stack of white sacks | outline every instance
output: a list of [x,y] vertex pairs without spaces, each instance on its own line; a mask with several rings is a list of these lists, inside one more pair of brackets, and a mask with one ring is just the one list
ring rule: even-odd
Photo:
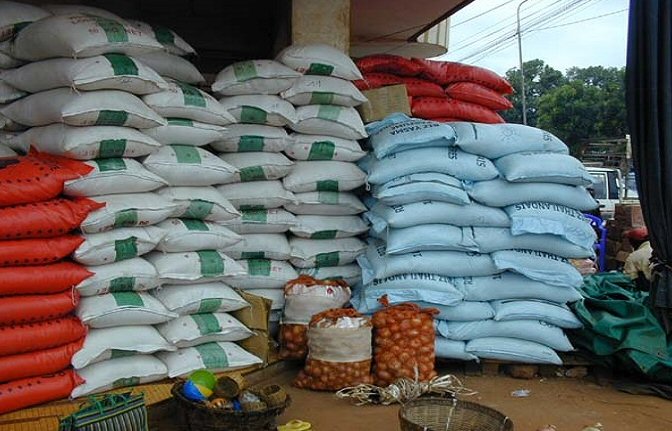
[[[222,97],[221,103],[236,120],[236,124],[229,126],[225,138],[210,145],[224,160],[241,170],[235,181],[217,188],[243,214],[226,225],[243,236],[243,241],[226,250],[250,272],[245,276],[228,278],[227,282],[242,289],[254,289],[254,293],[273,300],[273,321],[278,319],[284,303],[283,286],[301,273],[309,273],[319,278],[344,278],[350,282],[358,282],[361,270],[353,261],[365,249],[365,244],[353,236],[366,232],[367,226],[357,215],[366,208],[350,191],[364,184],[365,174],[353,163],[365,155],[356,140],[366,136],[360,117],[353,107],[366,100],[350,81],[360,76],[356,67],[346,55],[330,46],[290,46],[279,55],[277,61],[258,60],[235,63],[220,71],[211,89]],[[296,236],[287,237],[289,231]]]
[[305,74],[281,94],[282,98],[296,106],[297,122],[291,125],[290,145],[284,152],[296,162],[293,170],[283,181],[284,187],[295,194],[296,202],[284,206],[296,216],[296,224],[290,230],[291,261],[300,274],[307,274],[319,279],[342,278],[352,285],[360,281],[361,273],[354,260],[365,251],[366,244],[356,237],[368,230],[367,224],[358,216],[366,208],[352,191],[365,184],[366,174],[354,163],[366,155],[356,141],[367,137],[361,118],[355,108],[367,100],[351,81],[360,79],[361,74],[349,57],[336,49],[325,45],[300,46],[296,45],[286,49],[278,55],[278,60],[288,66]]
[[556,352],[573,350],[562,328],[577,328],[581,324],[565,304],[581,298],[576,289],[582,284],[582,277],[568,259],[592,257],[595,233],[581,212],[594,208],[597,204],[585,188],[592,180],[579,161],[569,156],[567,147],[553,135],[538,129],[515,124],[489,125],[470,123],[439,124],[398,114],[369,126],[374,154],[361,162],[373,187],[368,217],[372,224],[370,246],[359,261],[363,268],[364,286],[353,300],[360,311],[371,312],[379,308],[378,298],[386,294],[391,303],[410,301],[440,309],[436,351],[437,357],[467,360],[485,358],[537,363],[562,363]]
[[[89,7],[72,5],[45,10],[45,18],[28,25],[4,48],[26,65],[0,73],[0,86],[29,94],[2,109],[2,114],[11,124],[29,126],[26,131],[2,138],[11,147],[25,151],[31,145],[38,150],[85,161],[93,168],[89,174],[65,184],[64,194],[105,203],[105,207],[90,214],[80,227],[85,240],[72,257],[95,274],[77,287],[83,297],[76,314],[90,329],[83,348],[73,359],[73,365],[87,382],[74,390],[73,397],[121,386],[156,380],[204,367],[200,357],[235,367],[237,357],[247,365],[261,361],[230,343],[207,347],[207,354],[194,355],[189,349],[163,354],[157,359],[152,353],[190,346],[203,342],[236,339],[249,335],[249,331],[227,315],[216,314],[248,306],[230,287],[216,282],[176,287],[172,283],[198,283],[244,273],[243,269],[219,250],[240,240],[240,236],[210,221],[230,220],[239,214],[211,185],[225,182],[238,171],[212,154],[197,148],[223,136],[224,125],[234,121],[215,99],[185,83],[169,80],[175,78],[195,83],[204,79],[188,61],[163,51],[184,55],[194,50],[170,30],[143,31],[147,24],[128,22],[108,12]],[[169,342],[154,326],[198,312],[216,313],[194,319],[196,327],[216,336],[184,340],[163,325],[159,328],[171,337]],[[0,1],[0,10],[16,15],[28,6]],[[227,325],[235,327],[235,337],[216,337]],[[161,75],[144,63],[144,56],[154,57]],[[154,36],[161,33],[163,46]],[[156,248],[164,253],[147,254]],[[219,319],[220,332],[212,321]],[[179,357],[191,354],[190,362]]]
[[283,288],[286,282],[299,276],[289,262],[290,247],[285,233],[295,224],[295,217],[281,207],[295,201],[294,194],[284,189],[281,179],[291,172],[294,163],[283,154],[289,142],[285,127],[296,122],[296,113],[292,105],[282,100],[277,94],[291,86],[301,75],[297,72],[273,60],[256,60],[235,63],[221,70],[212,86],[212,91],[221,96],[220,104],[235,120],[235,124],[230,125],[224,138],[211,144],[211,148],[219,153],[220,158],[238,169],[239,173],[217,188],[241,213],[239,217],[228,222],[227,226],[241,236],[242,240],[225,251],[247,270],[246,274],[227,278],[226,282],[233,286],[270,299],[274,310],[281,310],[284,303]]

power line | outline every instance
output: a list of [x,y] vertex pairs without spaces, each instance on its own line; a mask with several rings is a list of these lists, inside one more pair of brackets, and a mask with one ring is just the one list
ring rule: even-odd
[[[501,33],[508,33],[509,26],[516,21],[516,14],[513,14],[500,23],[502,25],[489,33],[475,40],[474,37],[493,29],[488,28],[464,38],[459,41],[449,50],[449,54],[459,51],[465,48],[476,44],[491,36]],[[545,8],[542,8],[522,18],[521,22],[532,17],[533,16],[542,12]],[[561,2],[561,0],[557,0],[548,6],[550,7]],[[511,18],[513,19],[511,23],[507,23]]]
[[[532,14],[521,20],[521,34],[528,31],[541,23],[547,23],[561,14],[566,12],[579,5],[583,0],[568,0],[568,2],[556,2],[555,4],[561,3],[558,6],[537,17],[532,18]],[[487,55],[491,52],[497,50],[501,45],[510,41],[516,37],[518,33],[516,29],[511,29],[503,35],[481,46],[459,60],[460,62],[476,56],[482,56]],[[479,42],[477,41],[472,44],[473,46]]]
[[[547,24],[560,16],[569,12],[578,7],[585,5],[585,0],[570,0],[566,3],[564,3],[540,16],[533,19],[529,19],[531,15],[527,17],[528,19],[521,28],[521,35],[526,32],[530,32],[540,25]],[[503,45],[507,46],[511,44],[517,35],[516,29],[509,31],[500,37],[493,40],[473,51],[459,60],[461,62],[474,57],[479,57],[479,59],[497,52],[503,48]]]
[[516,0],[509,0],[495,7],[485,11],[479,14],[460,22],[450,26],[454,28],[478,18],[498,9]]
[[[595,16],[580,20],[574,21],[569,23],[565,23],[553,26],[546,27],[533,29],[529,30],[529,32],[534,32],[549,29],[562,27],[567,26],[608,16],[623,12],[628,10],[627,8],[620,10],[605,14]],[[483,53],[472,61],[472,63],[476,63],[481,60],[489,56],[493,55],[502,51],[510,47],[515,43],[515,39],[511,39],[506,41],[500,45],[497,49],[491,50],[488,52]],[[523,38],[525,38],[526,34],[523,34]]]
[[621,13],[630,10],[627,8],[620,10],[584,19],[567,23],[547,27],[539,28],[532,31],[538,31],[557,28],[571,25],[584,22],[593,20],[609,16]]

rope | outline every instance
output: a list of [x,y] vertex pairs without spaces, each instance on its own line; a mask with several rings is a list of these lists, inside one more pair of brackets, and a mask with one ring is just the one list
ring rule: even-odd
[[370,404],[377,404],[388,405],[396,403],[404,404],[426,394],[455,397],[457,395],[463,395],[468,396],[475,395],[477,392],[464,387],[461,381],[451,374],[433,378],[427,382],[421,382],[407,378],[403,378],[392,384],[384,388],[368,384],[362,384],[352,387],[344,388],[336,393],[336,397],[340,399],[348,399],[358,406]]

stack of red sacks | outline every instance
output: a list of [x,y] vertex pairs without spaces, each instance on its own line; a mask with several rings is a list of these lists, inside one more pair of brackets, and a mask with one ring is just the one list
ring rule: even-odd
[[68,397],[73,388],[82,382],[70,367],[71,357],[81,348],[86,331],[85,327],[73,313],[80,298],[75,286],[92,274],[83,267],[66,259],[84,240],[79,236],[71,233],[91,211],[100,207],[98,203],[85,199],[75,200],[60,198],[64,182],[86,174],[91,168],[83,163],[37,153],[32,153],[24,157],[0,158],[0,414],[49,401]]
[[485,123],[501,123],[505,122],[497,112],[512,108],[512,104],[504,95],[511,94],[513,89],[508,81],[490,70],[455,62],[446,62],[418,59],[409,59],[400,56],[380,54],[360,58],[356,63],[365,78],[354,83],[362,91],[392,85],[402,84],[406,86],[413,116],[420,118],[444,122],[453,121],[467,121]]

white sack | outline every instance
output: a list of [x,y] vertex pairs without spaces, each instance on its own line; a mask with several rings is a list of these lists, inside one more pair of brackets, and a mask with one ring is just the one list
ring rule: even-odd
[[218,73],[211,88],[213,92],[224,96],[247,95],[270,95],[277,94],[291,87],[294,82],[301,76],[301,74],[276,61],[270,60],[248,60],[234,63],[226,67]]
[[158,224],[157,227],[162,229],[165,235],[156,248],[161,251],[168,252],[181,252],[203,250],[216,250],[225,248],[241,241],[242,237],[223,226],[216,223],[193,219],[182,219],[170,218]]
[[0,111],[6,117],[17,123],[32,127],[39,126],[44,126],[54,123],[62,123],[74,126],[123,126],[141,129],[154,127],[166,124],[166,121],[146,105],[138,97],[126,92],[115,90],[105,90],[79,93],[69,88],[59,88],[30,95],[11,104]]
[[207,186],[224,183],[233,179],[238,170],[208,151],[204,149],[187,145],[170,145],[161,148],[146,158],[143,163],[146,168],[163,178],[172,186]]

